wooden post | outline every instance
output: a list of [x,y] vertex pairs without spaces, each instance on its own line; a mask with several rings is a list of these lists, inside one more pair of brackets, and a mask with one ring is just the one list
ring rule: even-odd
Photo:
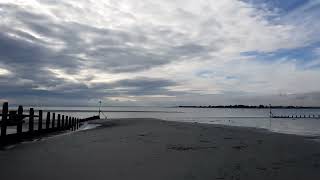
[[71,124],[72,126],[71,121],[72,117],[71,116],[69,117],[68,126],[69,131],[71,128]]
[[34,109],[32,108],[30,108],[29,115],[29,133],[33,133],[34,129]]
[[79,118],[77,118],[77,129],[79,129]]
[[8,111],[8,102],[4,102],[3,104],[2,113],[1,129],[1,137],[5,137],[6,136],[7,128]]
[[43,111],[41,110],[39,110],[38,124],[38,131],[41,132],[42,130],[43,116]]
[[18,118],[17,130],[17,134],[20,136],[22,132],[22,128],[23,122],[22,123],[23,119],[23,107],[20,105],[18,108],[18,114],[17,118]]
[[71,122],[70,126],[70,130],[74,131],[73,130],[73,117],[72,116],[70,122]]
[[76,122],[74,117],[73,120],[73,129],[75,132],[76,128],[76,123],[74,122]]
[[69,115],[68,118],[66,120],[67,123],[66,128],[68,130],[70,125],[70,121],[69,121],[71,117]]
[[71,129],[73,132],[74,128],[74,117],[72,117],[71,120]]
[[61,126],[60,128],[61,124],[61,116],[62,115],[58,114],[57,127],[58,130],[60,130]]
[[65,120],[64,122],[65,117],[66,116],[62,115],[61,126],[61,130],[63,130],[65,126]]
[[76,127],[76,118],[74,118],[74,130],[78,129]]
[[66,116],[65,121],[65,129],[69,128],[68,127],[68,116]]
[[50,112],[47,112],[46,123],[46,130],[49,130],[50,126]]
[[53,113],[52,118],[52,129],[56,128],[55,127],[55,113]]

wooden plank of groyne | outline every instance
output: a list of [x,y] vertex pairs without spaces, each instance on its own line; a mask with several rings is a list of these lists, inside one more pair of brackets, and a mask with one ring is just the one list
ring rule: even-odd
[[42,131],[43,115],[43,111],[41,110],[39,110],[39,114],[38,123],[38,130],[39,132]]
[[61,126],[61,130],[63,130],[65,126],[65,117],[66,116],[62,115]]
[[50,112],[47,112],[46,123],[46,130],[49,130],[50,126]]
[[55,127],[55,113],[53,113],[52,116],[52,129],[56,128]]
[[29,115],[29,133],[33,133],[34,129],[34,109],[32,108],[30,108]]
[[57,129],[60,130],[61,126],[60,128],[61,124],[61,116],[62,115],[58,114],[57,125]]
[[18,108],[18,112],[17,119],[18,123],[17,124],[17,134],[20,136],[22,133],[23,117],[23,106],[20,105]]
[[1,137],[5,137],[7,132],[7,128],[8,112],[8,102],[4,102],[3,104],[2,113],[1,129]]
[[71,121],[72,117],[70,115],[68,123],[68,129],[71,129],[71,124],[72,126]]
[[65,122],[65,129],[69,128],[68,127],[68,121],[69,117],[67,116],[66,115]]

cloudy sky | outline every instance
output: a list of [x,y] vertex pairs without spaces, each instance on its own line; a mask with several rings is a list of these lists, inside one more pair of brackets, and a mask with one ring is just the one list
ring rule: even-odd
[[94,105],[100,99],[107,105],[176,105],[187,104],[198,105],[241,104],[320,105],[320,0],[197,0],[37,0],[0,0],[0,101],[8,101],[14,103],[41,105]]

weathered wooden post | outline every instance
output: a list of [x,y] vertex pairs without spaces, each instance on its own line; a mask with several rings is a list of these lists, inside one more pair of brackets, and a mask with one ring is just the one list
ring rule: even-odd
[[76,122],[74,117],[73,119],[73,129],[75,132],[76,128]]
[[47,112],[46,123],[46,130],[48,131],[50,127],[50,112]]
[[69,130],[70,122],[70,118],[72,117],[68,116],[67,121],[66,119],[67,123],[66,129]]
[[62,115],[58,114],[57,127],[58,130],[60,130],[61,126],[60,128],[61,124],[61,116]]
[[52,129],[56,128],[55,127],[55,113],[53,113],[52,118]]
[[61,130],[63,130],[65,126],[65,117],[66,116],[62,115],[61,126]]
[[41,132],[42,130],[43,116],[43,111],[41,110],[39,110],[38,124],[38,131]]
[[70,130],[72,125],[71,122],[72,117],[70,115],[68,123],[68,129]]
[[79,129],[79,118],[77,118],[77,129]]
[[73,130],[73,117],[71,117],[70,122],[71,122],[70,126],[70,130],[74,131]]
[[71,120],[71,129],[73,132],[74,128],[74,117],[72,117]]
[[68,116],[66,116],[65,121],[65,129],[69,128],[68,127]]
[[1,137],[5,137],[7,132],[7,128],[8,112],[8,102],[4,102],[3,104],[2,113],[1,129]]
[[32,108],[30,108],[29,113],[29,133],[33,133],[34,129],[34,109]]
[[20,105],[18,108],[18,112],[17,119],[18,117],[17,132],[18,136],[20,136],[22,133],[23,117],[23,107]]
[[77,126],[76,122],[76,118],[74,118],[74,130],[78,129],[75,127]]

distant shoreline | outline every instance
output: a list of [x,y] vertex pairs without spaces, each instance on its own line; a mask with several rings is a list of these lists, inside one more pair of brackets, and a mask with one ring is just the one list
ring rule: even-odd
[[270,109],[268,108],[275,109],[320,109],[320,107],[304,106],[267,106],[261,105],[257,106],[243,105],[232,105],[224,106],[220,105],[216,106],[208,105],[210,106],[178,106],[178,108],[219,108],[221,109],[226,108],[243,109]]

